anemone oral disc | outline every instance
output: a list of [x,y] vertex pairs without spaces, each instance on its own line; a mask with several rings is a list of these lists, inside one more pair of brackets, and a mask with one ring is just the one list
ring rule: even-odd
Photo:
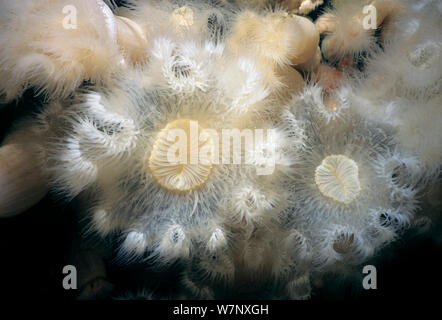
[[315,182],[322,194],[327,197],[339,203],[348,204],[352,202],[359,194],[361,189],[358,172],[358,167],[355,161],[343,155],[330,155],[323,159],[322,163],[315,169]]

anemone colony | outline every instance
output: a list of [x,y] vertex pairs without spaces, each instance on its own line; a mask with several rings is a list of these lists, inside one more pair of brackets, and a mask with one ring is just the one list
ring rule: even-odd
[[[6,100],[17,99],[26,88],[35,88],[46,97],[47,105],[41,113],[23,122],[17,140],[32,140],[40,165],[53,191],[68,199],[87,193],[86,211],[91,230],[105,237],[123,237],[120,253],[122,260],[149,259],[159,266],[179,261],[183,266],[182,288],[188,298],[224,298],[234,290],[244,290],[247,283],[266,288],[269,296],[303,299],[310,296],[310,274],[336,270],[347,272],[371,258],[418,221],[431,221],[418,209],[425,190],[437,180],[442,160],[442,116],[440,91],[442,70],[442,7],[440,1],[359,0],[334,2],[314,22],[303,16],[318,8],[324,1],[294,1],[273,2],[247,0],[231,2],[128,0],[122,8],[99,0],[0,1],[0,70],[0,94]],[[220,158],[219,141],[223,130],[273,129],[273,140],[255,139],[254,150],[239,149],[240,156],[251,161],[232,164],[221,161],[195,161],[188,143],[184,146],[186,163],[169,163],[168,152],[175,142],[168,137],[171,129],[180,129],[191,136],[193,122],[199,132],[213,133],[200,137],[196,144],[213,158]],[[78,28],[62,28],[63,8],[71,3],[77,8]],[[367,5],[378,9],[374,29],[364,28]],[[260,174],[258,169],[274,163],[271,174]]]

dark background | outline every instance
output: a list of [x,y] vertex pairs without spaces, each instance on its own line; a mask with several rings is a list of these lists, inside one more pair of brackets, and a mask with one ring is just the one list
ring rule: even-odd
[[[62,268],[69,263],[73,240],[78,232],[78,218],[75,208],[75,203],[66,203],[50,194],[25,213],[15,217],[0,220],[0,294],[2,299],[38,299],[51,300],[55,299],[74,300],[78,292],[64,290],[62,286]],[[367,263],[377,266],[378,290],[363,290],[361,285],[360,278],[344,278],[331,274],[324,276],[320,286],[313,289],[312,300],[346,299],[357,300],[383,301],[416,299],[423,300],[432,300],[440,297],[439,290],[442,284],[442,219],[438,219],[431,230],[423,235],[419,235],[409,232]],[[173,266],[167,270],[153,270],[148,263],[137,263],[130,265],[121,265],[108,258],[106,262],[109,281],[115,286],[114,294],[118,295],[128,289],[137,289],[143,282],[162,294],[166,294],[170,291],[174,291],[180,266]],[[32,89],[25,93],[21,99],[10,104],[0,106],[0,144],[15,120],[39,111],[44,103],[41,97],[36,97]],[[441,217],[442,213],[438,208],[432,215]],[[312,19],[322,10],[323,6],[311,15]]]

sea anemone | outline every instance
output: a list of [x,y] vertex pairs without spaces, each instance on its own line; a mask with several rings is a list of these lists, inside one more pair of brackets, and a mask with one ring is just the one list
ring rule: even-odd
[[20,96],[26,88],[34,87],[43,92],[50,98],[66,97],[81,85],[83,81],[90,81],[98,84],[109,83],[112,75],[118,68],[122,59],[117,42],[117,29],[114,16],[110,8],[101,0],[87,1],[89,0],[63,1],[46,0],[37,2],[28,0],[18,1],[1,1],[0,26],[0,77],[10,79],[0,85],[0,95],[6,100],[12,100]]
[[[200,252],[215,251],[227,243],[222,220],[218,215],[221,196],[234,189],[236,179],[249,179],[237,171],[244,165],[228,166],[230,154],[225,155],[221,138],[226,130],[241,131],[252,116],[257,117],[258,106],[268,95],[264,89],[259,96],[253,94],[264,87],[251,62],[241,58],[223,72],[215,73],[223,62],[223,48],[216,49],[214,42],[198,43],[190,41],[178,44],[167,38],[159,37],[153,40],[153,51],[151,62],[142,73],[138,66],[120,78],[119,85],[101,91],[94,89],[77,94],[69,108],[57,115],[56,122],[42,115],[40,129],[49,128],[47,150],[48,168],[53,186],[63,195],[72,198],[84,192],[92,195],[90,210],[91,229],[106,235],[120,231],[124,236],[121,248],[122,258],[129,259],[150,252],[158,261],[167,262],[180,258],[199,257]],[[224,79],[227,75],[247,80],[232,90],[226,90]],[[249,165],[252,169],[261,164],[250,161]],[[240,158],[247,154],[244,150],[238,150]],[[235,164],[236,148],[233,144],[233,160]]]
[[325,57],[332,61],[338,61],[344,57],[349,56],[359,58],[362,53],[369,53],[377,48],[375,34],[375,30],[381,26],[385,29],[400,13],[401,9],[400,2],[396,0],[385,0],[373,1],[363,0],[351,1],[348,0],[344,1],[333,1],[333,8],[328,10],[316,21],[316,25],[320,33],[324,33],[325,37],[322,43],[322,51]]
[[396,188],[395,178],[391,172],[378,170],[380,164],[387,160],[383,156],[396,148],[393,139],[381,126],[366,121],[357,116],[352,109],[345,110],[339,119],[329,120],[316,110],[295,103],[291,108],[300,120],[304,118],[306,134],[305,147],[299,156],[298,163],[294,168],[292,201],[294,205],[290,220],[294,229],[304,236],[312,257],[312,267],[323,270],[334,266],[336,262],[343,261],[352,264],[362,263],[384,244],[378,239],[374,228],[367,227],[367,223],[372,219],[373,211],[391,210],[408,219],[416,211],[416,200],[417,189],[411,183],[406,190]]
[[400,16],[386,35],[384,42],[384,49],[367,61],[367,68],[366,72],[369,76],[369,81],[376,81],[383,84],[390,97],[397,96],[412,98],[437,95],[441,86],[442,62],[442,37],[440,33],[442,12],[428,4],[417,10],[410,10]]

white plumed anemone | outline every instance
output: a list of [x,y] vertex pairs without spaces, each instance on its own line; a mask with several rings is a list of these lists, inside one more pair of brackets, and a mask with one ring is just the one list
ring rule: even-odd
[[359,264],[363,261],[368,258],[374,253],[375,245],[380,243],[366,243],[367,239],[364,239],[359,232],[350,226],[336,225],[332,225],[324,229],[318,238],[323,241],[317,245],[321,249],[313,254],[312,261],[314,266],[320,269],[327,269],[324,267],[331,262],[343,262],[344,264]]
[[376,77],[377,81],[383,83],[391,95],[399,95],[411,98],[424,95],[438,95],[442,82],[441,78],[442,70],[442,37],[440,31],[442,27],[441,21],[442,13],[430,6],[426,6],[418,13],[409,10],[395,25],[395,29],[388,34],[383,52],[373,57],[373,59],[368,61],[367,72],[371,77]]
[[415,157],[420,163],[421,173],[427,177],[436,176],[440,169],[441,163],[441,131],[436,128],[441,124],[440,99],[440,94],[442,66],[442,39],[439,31],[441,24],[441,11],[434,6],[434,2],[425,2],[415,3],[408,1],[404,1],[402,14],[391,26],[384,38],[384,49],[368,59],[363,75],[345,95],[349,105],[365,118],[382,124],[389,128],[403,158]]
[[209,239],[208,239],[206,244],[207,250],[210,253],[214,253],[219,252],[226,249],[228,244],[228,240],[225,231],[223,231],[221,227],[217,226],[215,226],[211,231]]
[[66,0],[60,1],[50,0],[38,1],[21,0],[17,1],[0,1],[0,76],[9,81],[1,83],[0,94],[7,100],[16,99],[27,87],[34,87],[47,93],[49,97],[66,97],[81,85],[83,81],[91,81],[97,83],[108,82],[113,72],[117,69],[122,58],[117,44],[115,19],[111,10],[102,0]]
[[337,120],[344,111],[349,107],[348,97],[350,88],[349,90],[345,84],[340,87],[332,90],[327,90],[319,84],[308,83],[298,96],[294,96],[292,102],[312,109],[328,121]]
[[[230,63],[224,65],[220,68],[216,70],[218,74],[218,85],[224,92],[228,101],[225,102],[230,108],[235,109],[240,113],[246,113],[250,108],[244,108],[258,103],[269,96],[270,92],[264,78],[265,74],[260,71],[255,61],[252,59],[241,57],[240,59],[234,60]],[[236,76],[232,77],[233,73]]]
[[[139,236],[135,237],[135,233],[129,233],[122,249],[135,254],[145,252],[149,247],[153,249],[155,255],[166,260],[183,257],[190,251],[191,239],[200,221],[205,221],[215,214],[218,203],[218,195],[227,192],[222,190],[232,182],[233,176],[221,165],[198,163],[194,165],[188,162],[192,156],[188,141],[184,150],[188,151],[183,164],[170,162],[168,149],[172,149],[168,140],[169,129],[180,129],[189,134],[191,119],[195,120],[197,129],[202,129],[199,125],[210,124],[216,129],[227,118],[215,111],[215,100],[201,92],[187,98],[174,95],[173,92],[149,91],[140,88],[136,96],[126,96],[118,90],[108,94],[90,93],[83,97],[84,102],[76,105],[62,115],[64,128],[58,128],[56,139],[64,141],[51,143],[49,170],[58,189],[72,197],[90,188],[97,197],[96,205],[91,212],[97,229],[105,234],[117,230],[135,230]],[[136,89],[130,88],[130,94],[134,94]],[[140,235],[148,236],[145,240],[133,240],[144,238]],[[200,150],[207,144],[199,144]],[[116,109],[125,112],[117,114]],[[164,232],[171,236],[163,237]],[[212,144],[210,152],[215,151]]]
[[401,6],[399,1],[395,0],[379,0],[375,1],[365,0],[347,0],[343,1],[333,1],[334,8],[328,11],[315,22],[320,33],[324,33],[325,37],[322,43],[322,51],[325,57],[332,61],[337,61],[346,56],[358,56],[364,52],[370,52],[374,50],[376,46],[375,30],[382,25],[382,29],[386,29],[393,20],[399,15]]
[[178,257],[182,257],[187,258],[189,254],[190,246],[190,240],[182,226],[176,224],[172,224],[165,230],[164,235],[158,244],[156,250],[158,250],[160,255],[164,255],[166,257],[171,257],[175,258]]
[[224,252],[222,253],[216,253],[202,254],[199,258],[195,259],[191,268],[195,269],[190,272],[197,272],[201,280],[206,281],[210,284],[219,282],[224,283],[231,283],[234,278],[234,272],[235,270],[233,262],[230,256]]
[[[245,182],[253,176],[239,174],[240,169],[249,168],[256,176],[257,163],[231,165],[232,161],[224,164],[222,138],[224,130],[241,130],[251,124],[250,119],[260,111],[256,106],[264,103],[268,93],[254,94],[263,88],[260,74],[254,71],[253,65],[223,56],[223,49],[212,41],[200,43],[192,40],[174,41],[170,38],[161,36],[152,39],[151,59],[147,65],[130,67],[119,78],[118,85],[77,94],[70,108],[57,114],[56,121],[42,121],[41,128],[50,127],[48,150],[48,171],[55,189],[70,199],[84,192],[91,196],[91,228],[103,235],[118,233],[122,234],[121,258],[125,260],[146,256],[153,257],[160,263],[168,263],[177,259],[192,259],[202,252],[220,252],[228,246],[228,236],[223,230],[225,216],[218,217],[222,196],[232,190],[238,179]],[[230,91],[226,89],[224,72],[212,72],[225,68],[232,79],[250,77],[245,85]],[[270,199],[267,206],[261,196],[257,207],[268,209],[268,214],[277,214]],[[273,188],[269,183],[261,192],[268,195],[266,188]],[[232,61],[234,67],[224,68]],[[241,148],[240,155],[244,158],[245,152]]]
[[[107,168],[102,170],[106,171],[112,165],[118,166],[119,161],[126,159],[134,149],[138,132],[132,119],[125,116],[120,107],[118,107],[119,111],[106,109],[102,103],[106,103],[104,96],[94,93],[85,96],[85,101],[71,107],[68,111],[57,113],[57,117],[47,119],[43,125],[51,128],[48,136],[53,138],[49,143],[48,152],[48,159],[53,182],[61,192],[70,198],[77,196],[80,192],[87,188],[98,179],[98,167]],[[105,174],[101,177],[106,180],[110,175]]]
[[152,54],[148,72],[159,80],[163,79],[164,83],[158,82],[157,85],[163,85],[166,87],[170,87],[177,91],[191,91],[197,89],[205,90],[208,86],[209,72],[206,62],[212,56],[209,47],[202,51],[195,41],[187,41],[183,43],[177,43],[168,38],[158,37],[153,42]]
[[124,255],[125,253],[125,256],[126,260],[129,255],[130,254],[134,254],[134,256],[145,254],[144,253],[148,245],[147,240],[148,242],[146,235],[142,233],[135,231],[130,231],[126,236],[122,244],[122,250]]
[[[339,119],[329,121],[317,111],[301,105],[293,105],[292,110],[300,120],[306,121],[304,127],[306,131],[305,148],[300,151],[298,161],[293,170],[293,186],[292,201],[294,208],[290,221],[294,228],[303,235],[312,254],[312,263],[315,268],[324,269],[334,266],[336,262],[361,263],[385,243],[377,238],[376,234],[383,235],[367,228],[368,221],[371,221],[372,211],[378,208],[395,211],[407,219],[413,216],[416,206],[415,198],[417,191],[410,180],[406,179],[410,184],[407,189],[396,188],[395,177],[378,169],[385,160],[381,155],[386,154],[395,147],[394,141],[375,124],[366,122],[348,108]],[[398,194],[398,190],[404,191]]]
[[352,55],[358,55],[364,51],[371,51],[375,44],[375,39],[372,30],[365,30],[362,24],[363,14],[362,7],[370,1],[357,1],[338,1],[334,2],[334,8],[325,13],[316,23],[318,29],[321,33],[325,33],[326,36],[322,43],[322,51],[325,57],[330,60],[338,60],[345,56]]
[[228,219],[227,221],[235,228],[242,228],[248,232],[252,231],[257,227],[266,225],[277,220],[277,214],[287,207],[290,197],[289,192],[273,181],[274,177],[270,178],[261,177],[260,179],[250,180],[248,184],[242,183],[232,188],[229,196],[223,203],[222,212]]

